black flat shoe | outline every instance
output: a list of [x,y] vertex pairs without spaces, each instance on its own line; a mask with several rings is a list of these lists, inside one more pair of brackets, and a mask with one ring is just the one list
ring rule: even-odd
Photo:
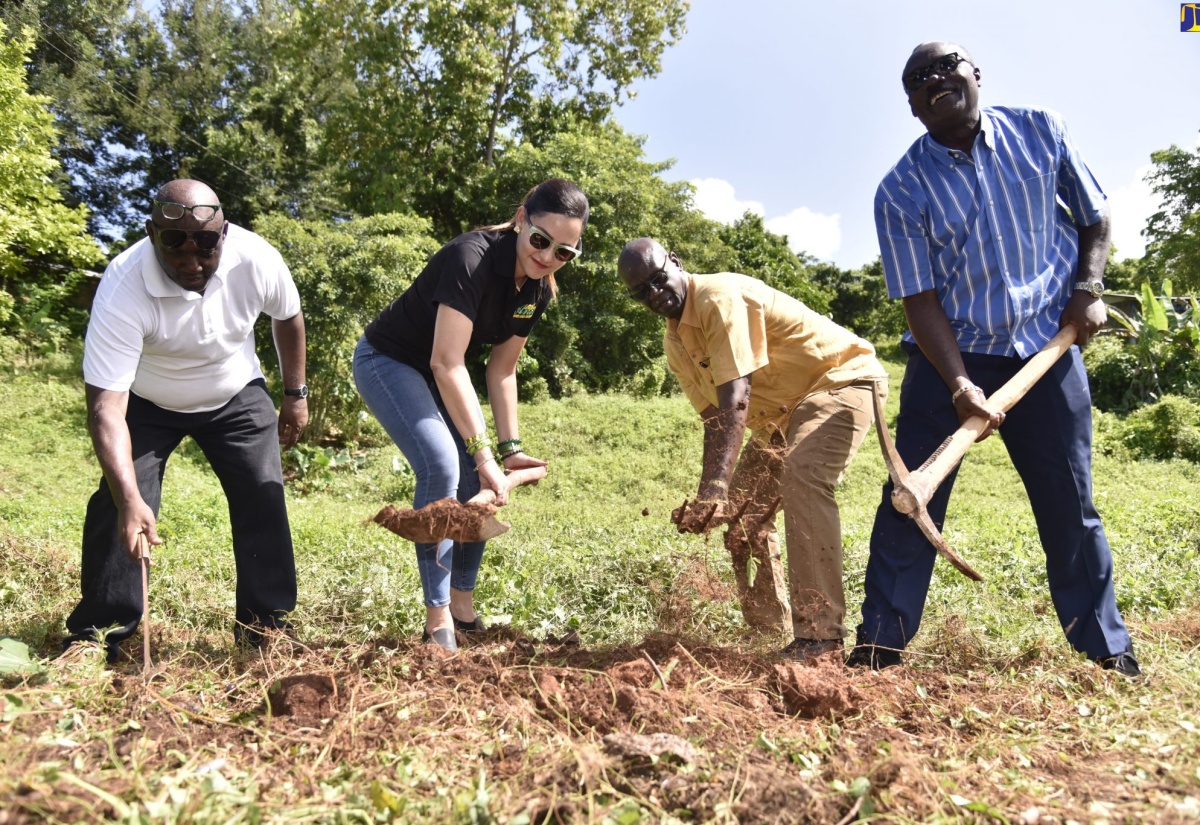
[[434,644],[450,652],[457,652],[458,648],[454,630],[450,628],[440,628],[432,631],[424,630],[422,637],[422,644]]
[[481,633],[487,630],[481,618],[477,615],[474,620],[468,621],[462,620],[452,617],[454,626],[457,630],[466,633]]
[[1103,669],[1113,670],[1122,675],[1133,678],[1141,676],[1142,672],[1131,648],[1127,651],[1110,657],[1095,660]]

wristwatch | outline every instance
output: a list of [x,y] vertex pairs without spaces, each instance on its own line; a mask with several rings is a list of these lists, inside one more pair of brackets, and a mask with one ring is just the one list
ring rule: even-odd
[[307,384],[303,384],[301,387],[293,389],[285,388],[284,391],[284,395],[298,397],[303,399],[308,397],[309,393],[309,388]]
[[1103,281],[1098,280],[1076,282],[1074,285],[1074,291],[1087,291],[1093,298],[1100,299],[1104,294],[1104,286]]

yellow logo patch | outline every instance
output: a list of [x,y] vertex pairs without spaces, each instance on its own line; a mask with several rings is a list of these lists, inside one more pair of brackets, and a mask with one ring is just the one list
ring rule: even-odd
[[536,310],[536,304],[527,304],[516,308],[513,314],[513,318],[524,319],[532,318]]

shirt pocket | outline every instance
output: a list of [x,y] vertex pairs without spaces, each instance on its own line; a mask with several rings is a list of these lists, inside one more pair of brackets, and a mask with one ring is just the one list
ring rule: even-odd
[[1054,215],[1056,200],[1057,174],[1053,173],[1032,176],[1009,184],[1009,197],[1018,229],[1023,229],[1032,233],[1044,233],[1054,222]]

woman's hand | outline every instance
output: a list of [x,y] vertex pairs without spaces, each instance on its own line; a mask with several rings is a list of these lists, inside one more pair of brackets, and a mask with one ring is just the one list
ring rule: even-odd
[[509,484],[501,466],[495,459],[490,458],[477,466],[481,484],[481,489],[489,489],[495,492],[496,496],[495,504],[502,507],[508,503]]
[[510,471],[535,467],[548,467],[548,461],[536,458],[528,455],[522,452],[518,452],[508,456],[503,461],[503,466],[505,470]]

